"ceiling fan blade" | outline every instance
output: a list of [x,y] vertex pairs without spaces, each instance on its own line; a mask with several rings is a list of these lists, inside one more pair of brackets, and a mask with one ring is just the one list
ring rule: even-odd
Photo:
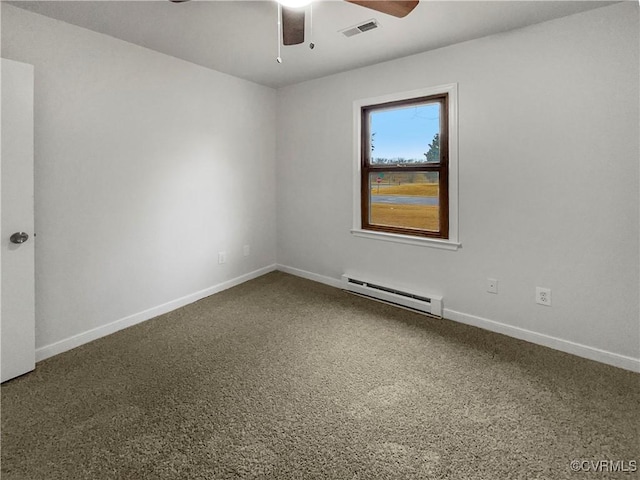
[[408,1],[394,0],[346,0],[347,2],[355,4],[400,18],[404,17],[410,13],[418,4],[419,0]]
[[296,9],[283,6],[281,7],[282,17],[282,25],[283,45],[294,45],[304,43],[305,13],[304,9]]

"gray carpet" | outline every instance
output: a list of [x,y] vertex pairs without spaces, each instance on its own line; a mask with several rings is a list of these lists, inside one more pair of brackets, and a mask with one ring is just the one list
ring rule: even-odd
[[225,479],[229,478],[428,479],[493,479],[638,478],[632,473],[571,473],[570,462],[575,459],[639,461],[640,375],[445,320],[437,320],[365,299],[313,282],[274,272],[196,303],[39,363],[35,372],[2,385],[2,479]]

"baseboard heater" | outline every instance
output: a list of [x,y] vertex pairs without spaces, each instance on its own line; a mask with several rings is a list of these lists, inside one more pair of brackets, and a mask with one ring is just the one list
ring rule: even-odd
[[401,290],[390,286],[385,286],[378,282],[371,282],[355,276],[344,274],[342,278],[343,289],[348,291],[387,303],[400,306],[441,318],[442,316],[442,296],[427,294],[422,294],[408,291],[405,289]]

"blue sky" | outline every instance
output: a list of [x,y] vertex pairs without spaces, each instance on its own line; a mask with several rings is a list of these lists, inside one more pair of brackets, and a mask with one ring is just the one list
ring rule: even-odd
[[428,150],[428,146],[439,129],[439,114],[440,104],[419,105],[402,108],[372,112],[370,116],[371,124],[370,132],[375,133],[373,157],[390,158],[404,157],[402,158],[426,160],[424,155]]

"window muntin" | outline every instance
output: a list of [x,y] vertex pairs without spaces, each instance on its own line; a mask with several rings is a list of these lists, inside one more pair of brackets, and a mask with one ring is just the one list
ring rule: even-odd
[[361,224],[363,229],[417,236],[423,236],[444,239],[449,239],[448,212],[448,96],[444,93],[430,96],[361,107]]

